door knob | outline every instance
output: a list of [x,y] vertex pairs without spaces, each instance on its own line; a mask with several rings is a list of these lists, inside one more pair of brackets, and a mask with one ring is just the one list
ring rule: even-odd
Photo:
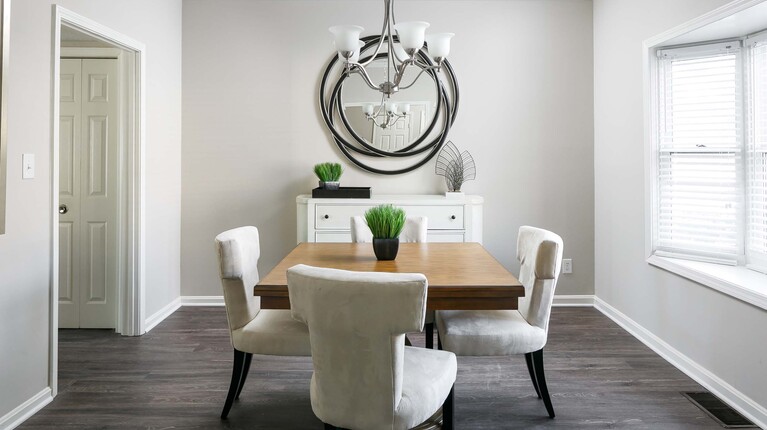
[[59,207],[59,213],[61,214],[65,214],[68,212],[68,208],[66,204],[61,204]]

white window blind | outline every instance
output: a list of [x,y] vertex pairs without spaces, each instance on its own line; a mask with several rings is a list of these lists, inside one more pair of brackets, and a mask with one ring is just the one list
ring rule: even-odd
[[744,184],[742,79],[739,42],[733,42],[663,50],[659,51],[659,65],[658,172],[655,234],[656,253],[701,260],[735,264],[743,253]]
[[756,270],[767,271],[767,41],[764,36],[748,41],[749,48],[749,66],[748,141],[748,184],[747,188],[748,204],[746,251],[748,265]]

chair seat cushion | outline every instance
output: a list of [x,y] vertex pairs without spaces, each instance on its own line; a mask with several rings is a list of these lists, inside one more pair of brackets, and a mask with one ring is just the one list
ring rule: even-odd
[[293,319],[289,310],[271,310],[261,309],[255,318],[243,327],[232,331],[232,340],[234,348],[240,351],[255,354],[290,356],[311,356],[311,349],[309,341],[309,333],[306,325]]
[[546,332],[541,328],[530,325],[518,311],[514,310],[459,311],[437,311],[436,316],[436,322],[443,349],[451,351],[458,355],[465,356],[498,356],[530,353],[541,349],[545,346],[547,337]]
[[455,382],[457,369],[457,363],[455,355],[451,352],[412,347],[405,347],[404,356],[402,396],[395,412],[394,429],[410,429],[422,423],[440,409]]

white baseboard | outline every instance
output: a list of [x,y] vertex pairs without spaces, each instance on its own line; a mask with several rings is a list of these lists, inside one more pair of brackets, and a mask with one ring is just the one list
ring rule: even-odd
[[[590,307],[594,306],[594,295],[554,295],[553,306],[580,307]],[[224,306],[223,296],[180,296],[181,306]]]
[[180,297],[174,300],[146,319],[145,324],[145,333],[150,331],[165,319],[181,307],[182,303]]
[[594,305],[595,295],[554,295],[553,302],[552,306],[557,307],[593,307]]
[[594,297],[594,307],[600,311],[671,364],[762,428],[767,429],[767,409],[756,402],[676,349],[636,322],[618,310],[599,298]]
[[182,306],[224,306],[224,301],[223,296],[181,296],[180,298]]
[[10,430],[15,428],[21,424],[53,400],[52,393],[50,387],[47,387],[2,417],[0,417],[0,429],[6,430]]

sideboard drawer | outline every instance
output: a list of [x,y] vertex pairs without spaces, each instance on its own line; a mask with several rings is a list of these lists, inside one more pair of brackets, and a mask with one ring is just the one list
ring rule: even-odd
[[[464,230],[464,209],[463,205],[435,206],[415,206],[401,205],[408,216],[427,216],[428,230]],[[323,205],[317,204],[315,215],[315,228],[319,230],[331,229],[336,230],[350,230],[350,218],[357,215],[361,216],[374,205]]]
[[353,216],[362,215],[373,206],[353,205],[321,205],[317,204],[316,209],[315,228],[319,230],[331,229],[334,230],[350,230],[350,218]]

